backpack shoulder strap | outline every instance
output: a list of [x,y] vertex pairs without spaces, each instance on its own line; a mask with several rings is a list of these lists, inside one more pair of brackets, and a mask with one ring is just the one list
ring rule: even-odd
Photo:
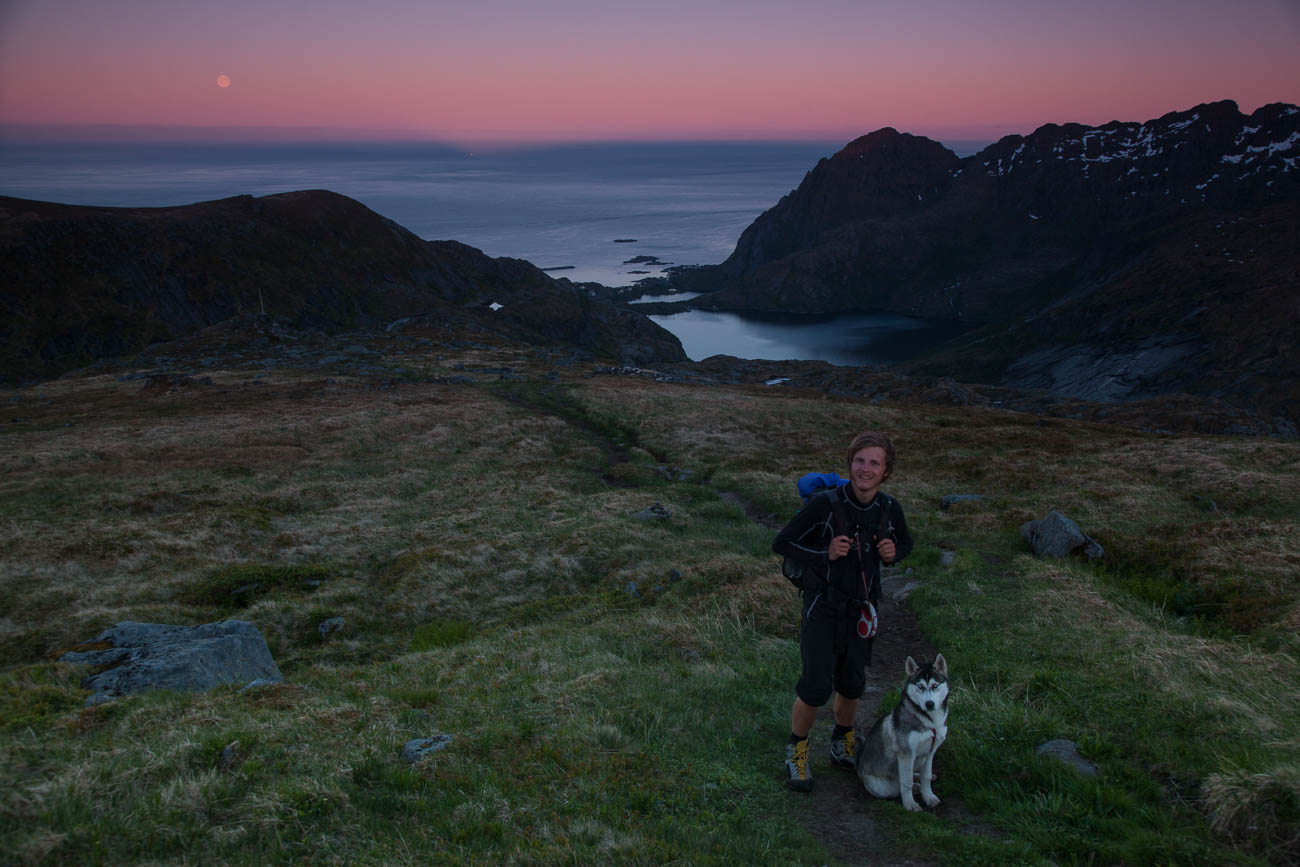
[[891,536],[892,526],[891,514],[895,504],[893,499],[889,495],[879,491],[877,495],[880,508],[876,530],[877,538],[882,539]]
[[826,492],[831,508],[831,524],[832,536],[844,534],[851,523],[846,514],[842,491],[842,487],[836,487]]

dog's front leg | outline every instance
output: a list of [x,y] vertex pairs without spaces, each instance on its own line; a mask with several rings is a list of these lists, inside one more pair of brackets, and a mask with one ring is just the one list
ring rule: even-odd
[[937,750],[937,744],[927,752],[921,761],[919,770],[921,799],[927,808],[936,808],[940,803],[940,798],[932,791],[932,770],[933,760]]
[[913,774],[916,755],[912,752],[900,752],[897,761],[900,800],[905,808],[910,811],[919,811],[923,808],[914,800],[912,788]]

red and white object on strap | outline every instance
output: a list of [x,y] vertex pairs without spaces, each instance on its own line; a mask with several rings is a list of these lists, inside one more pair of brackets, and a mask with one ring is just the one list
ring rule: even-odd
[[870,638],[877,632],[878,626],[878,619],[875,607],[869,601],[865,608],[860,609],[860,615],[857,624],[857,631],[859,636],[864,639]]

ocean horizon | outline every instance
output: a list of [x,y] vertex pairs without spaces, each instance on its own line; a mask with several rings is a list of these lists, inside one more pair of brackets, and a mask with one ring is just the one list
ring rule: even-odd
[[732,143],[724,142],[588,143],[474,151],[416,142],[250,143],[0,144],[0,195],[84,205],[143,207],[176,206],[246,194],[258,196],[305,189],[327,189],[355,199],[427,240],[456,240],[494,255],[525,259],[557,276],[619,287],[659,273],[669,265],[715,264],[728,257],[745,226],[796,186],[819,159],[839,149],[836,143]]
[[[617,287],[664,274],[671,266],[712,265],[727,259],[745,228],[797,186],[820,159],[841,150],[844,142],[603,142],[463,150],[433,142],[349,142],[163,143],[0,143],[0,195],[71,204],[117,207],[169,207],[244,195],[260,196],[306,189],[326,189],[352,198],[427,240],[455,240],[494,256],[525,259],[556,277]],[[678,336],[692,359],[722,353],[743,357],[820,359],[843,365],[885,363],[907,356],[889,333],[934,334],[933,323],[882,314],[783,324],[734,314],[697,313],[650,317]]]
[[796,187],[817,162],[844,147],[844,141],[737,141],[589,142],[466,149],[435,142],[397,141],[279,142],[21,142],[0,140],[0,195],[62,203],[118,207],[165,207],[244,195],[259,196],[305,189],[327,189],[355,199],[427,240],[457,240],[491,255],[524,259],[558,277],[622,287],[661,274],[668,266],[716,264],[728,258],[745,227]]

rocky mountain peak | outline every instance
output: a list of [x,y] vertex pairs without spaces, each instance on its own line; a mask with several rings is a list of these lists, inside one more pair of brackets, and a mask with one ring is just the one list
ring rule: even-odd
[[[937,142],[885,128],[863,136],[814,168],[799,187],[748,226],[725,263],[692,275],[693,287],[717,290],[698,303],[718,309],[827,314],[884,311],[972,323],[991,335],[977,353],[944,361],[988,382],[999,382],[1023,357],[1068,366],[1085,340],[1093,359],[1082,376],[1049,376],[1050,382],[1118,397],[1200,387],[1232,391],[1225,383],[1254,378],[1260,365],[1228,347],[1211,311],[1240,325],[1233,338],[1279,349],[1300,343],[1295,316],[1279,315],[1278,297],[1296,298],[1300,200],[1300,107],[1270,104],[1247,116],[1226,99],[1141,122],[1045,125],[1026,136],[1011,135],[962,160]],[[1121,387],[1111,388],[1113,359],[1150,358],[1156,348],[1165,354],[1158,365],[1129,364]],[[1285,398],[1275,389],[1262,389],[1283,416],[1296,416],[1300,393]],[[1123,351],[1095,350],[1115,341],[1127,344]],[[1190,271],[1181,263],[1211,257]],[[1227,374],[1210,368],[1216,355]]]
[[1225,100],[1166,115],[1143,123],[1112,121],[1096,128],[1075,124],[1042,126],[1027,137],[1008,136],[964,161],[960,173],[1004,179],[1009,187],[1023,186],[1048,172],[1094,188],[1094,196],[1125,199],[1155,197],[1158,208],[1203,204],[1222,206],[1285,200],[1294,196],[1300,177],[1296,160],[1300,157],[1300,109],[1279,104],[1262,107],[1249,117],[1240,113],[1235,102]]
[[841,226],[859,221],[916,210],[940,195],[951,182],[951,173],[960,163],[958,156],[938,142],[886,127],[854,140],[830,158],[821,159],[797,189],[782,199],[777,206],[761,215],[743,234],[734,253],[720,268],[723,274],[738,275],[818,242]]

